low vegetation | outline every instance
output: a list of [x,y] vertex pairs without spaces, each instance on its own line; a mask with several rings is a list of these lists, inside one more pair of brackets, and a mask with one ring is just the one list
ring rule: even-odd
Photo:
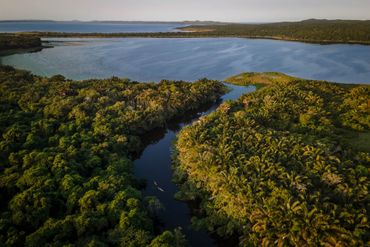
[[180,230],[157,233],[153,223],[159,203],[155,198],[142,196],[140,190],[142,183],[133,176],[131,154],[142,150],[142,141],[146,133],[155,127],[162,126],[170,119],[189,110],[197,108],[204,103],[214,101],[225,92],[225,87],[222,83],[205,79],[192,83],[177,81],[162,81],[158,83],[140,83],[114,77],[104,80],[70,81],[59,75],[50,78],[35,76],[25,71],[16,70],[8,66],[0,66],[0,241],[0,245],[12,246],[182,246],[186,243]]
[[253,85],[257,86],[259,88],[266,86],[271,86],[280,83],[288,83],[298,79],[296,78],[282,73],[276,72],[245,72],[225,79],[225,82],[236,85],[246,86]]
[[179,134],[174,155],[175,180],[180,186],[180,191],[177,195],[178,199],[200,201],[199,215],[192,220],[194,227],[205,229],[226,238],[238,236],[240,246],[366,246],[370,244],[370,225],[368,220],[370,200],[369,190],[370,180],[370,86],[362,85],[343,85],[319,81],[312,81],[294,78],[274,73],[246,73],[232,78],[227,81],[242,85],[253,83],[256,78],[258,83],[268,85],[258,91],[243,96],[237,101],[224,103],[213,113],[200,119],[192,125],[183,129]]

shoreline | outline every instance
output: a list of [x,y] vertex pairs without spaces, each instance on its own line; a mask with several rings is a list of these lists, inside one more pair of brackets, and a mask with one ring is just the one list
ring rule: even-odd
[[348,40],[350,41],[336,40],[324,40],[302,39],[291,38],[287,37],[273,36],[258,36],[254,35],[232,34],[222,34],[209,32],[197,31],[191,31],[189,32],[183,31],[179,32],[162,32],[140,33],[75,33],[53,32],[28,32],[8,33],[4,33],[1,35],[9,35],[14,34],[23,36],[28,37],[49,38],[117,38],[233,38],[256,39],[277,40],[281,41],[302,42],[300,43],[317,44],[324,45],[337,44],[360,45],[370,45],[370,41]]

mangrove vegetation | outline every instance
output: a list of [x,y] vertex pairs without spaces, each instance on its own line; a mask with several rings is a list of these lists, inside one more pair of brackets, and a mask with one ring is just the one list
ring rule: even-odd
[[184,200],[199,202],[198,215],[191,220],[195,228],[206,229],[225,238],[237,238],[240,246],[368,246],[370,242],[369,206],[370,162],[370,85],[344,85],[320,81],[303,80],[278,73],[245,73],[226,80],[233,84],[245,85],[257,83],[264,86],[256,92],[242,96],[239,100],[225,102],[214,112],[200,119],[180,132],[175,147],[174,158],[175,180],[181,186],[176,198]]
[[180,230],[160,232],[153,222],[160,204],[156,198],[142,196],[140,190],[144,183],[133,176],[131,156],[143,149],[143,140],[148,132],[154,128],[163,126],[174,117],[217,99],[227,91],[222,83],[205,79],[192,83],[180,81],[162,81],[158,83],[140,83],[114,77],[103,80],[72,81],[58,75],[49,78],[32,75],[30,72],[18,70],[8,66],[0,66],[0,246],[184,246],[186,242]]

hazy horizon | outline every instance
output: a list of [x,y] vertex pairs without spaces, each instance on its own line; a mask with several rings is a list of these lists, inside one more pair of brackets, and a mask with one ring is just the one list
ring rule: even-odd
[[303,21],[311,19],[322,20],[346,20],[350,21],[353,20],[366,21],[370,21],[370,17],[369,19],[325,19],[309,18],[307,19],[288,20],[266,21],[239,21],[241,22],[234,21],[236,22],[227,21],[221,22],[223,21],[209,20],[195,20],[197,19],[191,20],[110,20],[106,19],[98,20],[80,20],[76,19],[72,20],[64,20],[42,19],[0,19],[0,22],[18,22],[16,21],[23,22],[21,21],[28,22],[39,22],[37,21],[44,22],[144,22],[148,23],[153,22],[153,23],[158,22],[171,23],[192,22],[210,22],[231,23],[240,23],[251,24],[256,23],[254,24],[265,23],[286,22],[296,22]]
[[150,0],[105,0],[104,2],[99,0],[66,0],[62,1],[52,0],[35,0],[31,1],[17,0],[2,0],[2,6],[0,13],[0,19],[9,21],[16,20],[37,20],[70,21],[74,20],[83,21],[151,21],[168,22],[191,21],[199,20],[204,21],[237,22],[264,22],[297,21],[314,18],[317,19],[340,19],[365,20],[369,19],[368,9],[370,9],[370,1],[362,0],[314,0],[310,1],[294,0],[231,0],[227,1],[217,0],[194,0],[182,1],[160,0],[156,1]]

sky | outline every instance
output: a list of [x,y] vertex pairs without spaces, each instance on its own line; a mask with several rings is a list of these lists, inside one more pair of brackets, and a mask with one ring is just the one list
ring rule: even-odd
[[0,0],[0,20],[30,19],[67,20],[79,20],[83,21],[98,20],[150,21],[172,21],[195,20],[206,20],[236,22],[259,22],[282,21],[292,21],[312,18],[333,19],[370,19],[370,0],[185,0],[67,0]]

